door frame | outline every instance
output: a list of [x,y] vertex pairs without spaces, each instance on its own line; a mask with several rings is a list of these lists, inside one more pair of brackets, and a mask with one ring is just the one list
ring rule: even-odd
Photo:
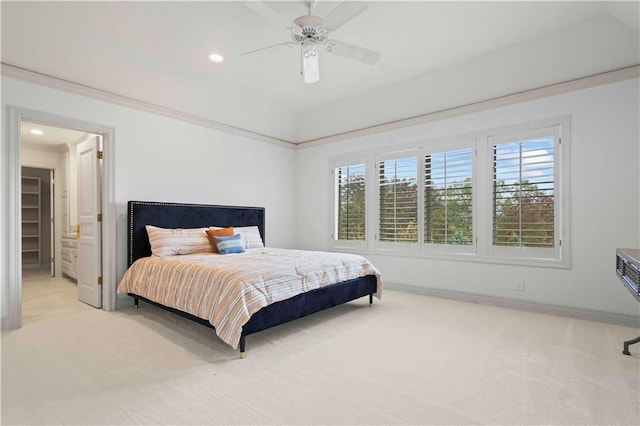
[[60,215],[56,215],[56,209],[60,208],[60,203],[56,201],[59,195],[59,189],[55,184],[55,180],[59,175],[56,171],[56,169],[49,169],[50,175],[50,213],[49,217],[50,225],[50,247],[51,259],[50,264],[51,276],[54,277],[59,273],[59,268],[57,265],[60,253],[58,253],[60,245],[56,240],[60,240],[59,232],[55,230],[60,227],[59,219]]
[[101,135],[103,139],[102,192],[102,210],[103,217],[102,228],[103,236],[102,240],[103,310],[112,311],[116,309],[116,262],[116,216],[114,191],[115,173],[115,131],[113,127],[15,106],[8,106],[8,144],[6,164],[8,213],[7,219],[3,224],[6,228],[7,241],[6,252],[8,260],[7,268],[8,278],[6,295],[8,299],[4,307],[8,309],[8,315],[2,317],[2,329],[14,329],[22,326],[22,281],[21,258],[21,199],[20,195],[21,177],[21,139],[20,130],[22,121],[36,122],[55,127],[62,127]]

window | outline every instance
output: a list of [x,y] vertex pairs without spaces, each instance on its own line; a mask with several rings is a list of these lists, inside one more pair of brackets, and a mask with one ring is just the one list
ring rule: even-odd
[[[437,140],[411,144],[390,151],[381,150],[357,154],[357,161],[346,159],[335,168],[334,243],[335,248],[349,247],[402,256],[415,256],[537,266],[569,267],[568,178],[569,118],[562,118]],[[374,196],[366,198],[366,190]],[[366,174],[367,169],[376,171]]]
[[554,247],[554,204],[554,142],[553,135],[536,139],[493,145],[494,166],[493,188],[493,246],[528,247]]
[[336,207],[334,237],[337,240],[354,241],[365,240],[366,236],[365,193],[365,164],[356,164],[351,166],[338,167],[334,169],[335,183],[335,206]]
[[406,157],[379,161],[378,165],[379,169],[378,195],[379,205],[378,211],[379,215],[378,240],[382,242],[397,242],[410,243],[418,241],[418,197],[417,176],[418,170],[417,157]]
[[469,245],[473,244],[473,197],[472,174],[473,153],[472,148],[454,151],[429,154],[424,157],[424,174],[425,178],[424,193],[425,212],[424,217],[424,242],[428,244],[448,244]]
[[488,155],[492,170],[491,178],[490,247],[489,254],[493,256],[548,259],[560,260],[563,256],[560,249],[562,228],[560,223],[561,211],[559,202],[560,184],[559,166],[560,126],[550,126],[508,134],[493,136],[488,139]]

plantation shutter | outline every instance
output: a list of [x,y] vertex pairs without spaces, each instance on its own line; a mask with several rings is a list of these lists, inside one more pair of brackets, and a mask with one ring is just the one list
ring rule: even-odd
[[425,188],[425,213],[424,217],[425,225],[424,239],[426,244],[450,244],[469,245],[473,244],[473,221],[472,176],[473,152],[471,148],[461,150],[429,154],[425,156]]
[[552,248],[555,246],[555,143],[552,130],[549,135],[523,140],[493,145],[493,246]]
[[418,163],[416,155],[411,157],[395,158],[379,161],[379,241],[388,242],[418,242],[418,189],[417,185]]
[[338,167],[334,169],[335,178],[336,202],[335,209],[336,207],[335,239],[350,241],[365,240],[366,236],[365,231],[365,164],[357,164],[342,167]]

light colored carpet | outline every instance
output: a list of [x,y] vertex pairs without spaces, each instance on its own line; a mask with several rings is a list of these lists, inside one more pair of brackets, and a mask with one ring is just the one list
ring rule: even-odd
[[390,291],[386,294],[370,308],[364,299],[247,337],[247,359],[214,337],[211,330],[148,305],[111,313],[93,309],[30,323],[2,336],[2,424],[595,424],[640,424],[640,344],[632,348],[632,357],[621,355],[622,341],[639,335],[637,329]]

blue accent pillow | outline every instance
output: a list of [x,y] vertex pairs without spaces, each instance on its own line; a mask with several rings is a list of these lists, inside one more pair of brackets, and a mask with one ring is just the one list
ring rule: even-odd
[[225,254],[238,253],[242,253],[245,251],[243,245],[242,239],[240,234],[236,234],[232,236],[215,236],[213,237],[217,247],[219,253],[223,255]]

